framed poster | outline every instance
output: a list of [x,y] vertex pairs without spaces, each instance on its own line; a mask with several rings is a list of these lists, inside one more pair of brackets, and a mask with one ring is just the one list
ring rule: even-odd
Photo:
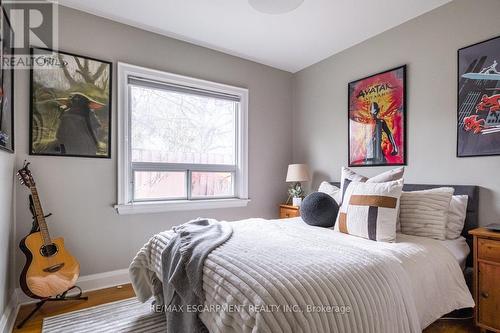
[[0,149],[2,149],[14,153],[14,112],[13,108],[14,84],[14,72],[12,66],[4,66],[4,58],[8,59],[14,54],[13,50],[14,34],[12,28],[5,12],[2,7],[0,15],[2,27],[1,26],[0,44],[1,42],[0,53],[1,51],[0,60]]
[[498,65],[500,58],[500,36],[458,50],[457,127],[457,157],[500,155],[500,69]]
[[348,83],[348,116],[349,120],[348,131],[349,151],[349,166],[381,166],[406,165],[406,65],[395,68]]
[[38,48],[32,48],[33,64],[30,75],[30,155],[43,155],[106,158],[111,157],[111,89],[112,66],[110,62],[64,52]]

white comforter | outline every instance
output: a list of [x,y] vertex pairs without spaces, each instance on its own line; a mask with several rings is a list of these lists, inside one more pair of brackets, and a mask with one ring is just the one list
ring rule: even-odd
[[[436,240],[399,234],[396,243],[381,243],[339,233],[329,229],[307,226],[300,218],[284,220],[272,220],[254,219],[233,222],[233,237],[211,253],[207,258],[204,265],[203,285],[206,296],[206,310],[199,315],[211,333],[220,332],[418,332],[443,315],[455,309],[475,306],[457,262],[451,253]],[[161,292],[161,253],[172,234],[168,231],[154,236],[139,252],[130,267],[131,278],[138,297],[142,302]],[[223,310],[212,305],[227,306]],[[341,312],[347,306],[350,312]]]

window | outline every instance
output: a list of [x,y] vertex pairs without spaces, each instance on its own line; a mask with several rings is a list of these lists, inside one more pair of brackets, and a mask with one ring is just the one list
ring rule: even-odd
[[214,208],[243,206],[247,204],[247,102],[248,90],[120,63],[118,67],[119,93],[119,181],[118,185],[119,201],[116,207],[120,213],[126,213],[204,208]]

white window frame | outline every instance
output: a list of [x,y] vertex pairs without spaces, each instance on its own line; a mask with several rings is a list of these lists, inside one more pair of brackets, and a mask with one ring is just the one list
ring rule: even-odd
[[[118,203],[114,206],[119,214],[156,213],[183,210],[243,207],[249,203],[248,192],[248,89],[202,80],[161,71],[118,62],[118,152]],[[131,130],[131,116],[129,106],[130,97],[128,81],[128,77],[138,77],[143,79],[179,85],[237,96],[240,100],[237,115],[236,169],[232,166],[227,167],[234,175],[234,189],[235,195],[230,198],[208,198],[185,200],[146,201],[133,201],[133,181],[130,140]],[[221,171],[220,166],[208,165],[197,165],[196,171]],[[164,171],[159,169],[169,164],[161,163],[155,167],[155,163],[144,163],[144,166],[153,171]],[[177,167],[185,167],[189,165],[176,164]]]

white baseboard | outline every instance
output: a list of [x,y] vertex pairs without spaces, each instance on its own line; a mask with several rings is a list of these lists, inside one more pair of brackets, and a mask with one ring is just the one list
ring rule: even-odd
[[[121,269],[118,270],[84,276],[80,276],[76,283],[84,292],[116,286],[131,283],[130,279],[128,269]],[[29,297],[24,294],[20,288],[16,288],[17,304],[20,305],[38,302],[38,300]]]
[[95,274],[90,275],[82,276],[78,279],[77,284],[84,291],[88,291],[107,288],[119,285],[131,283],[128,269],[122,269],[118,270]]
[[[130,283],[130,279],[128,269],[122,269],[113,271],[83,276],[79,277],[77,284],[84,292],[116,286]],[[12,294],[9,302],[0,318],[0,333],[11,333],[20,306],[24,304],[34,303],[38,301],[25,295],[19,287]]]
[[15,290],[11,295],[10,299],[0,319],[0,333],[11,333],[13,328],[18,310],[17,294]]

